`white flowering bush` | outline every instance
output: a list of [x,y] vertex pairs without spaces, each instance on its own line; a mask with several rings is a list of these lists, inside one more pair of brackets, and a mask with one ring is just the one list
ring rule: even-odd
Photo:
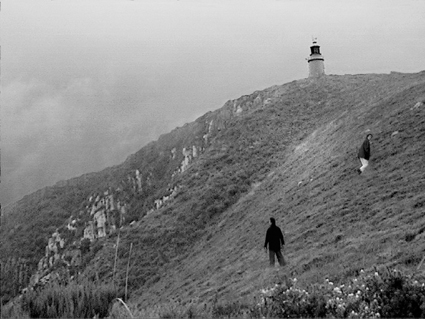
[[358,276],[349,280],[343,284],[335,284],[327,279],[321,284],[311,285],[307,290],[299,288],[296,278],[290,280],[282,284],[277,284],[273,287],[261,290],[260,295],[260,301],[252,312],[261,317],[322,317],[345,318],[370,318],[393,317],[425,317],[425,281],[423,277],[402,274],[400,271],[386,268],[382,271],[376,271],[366,272],[361,270]]

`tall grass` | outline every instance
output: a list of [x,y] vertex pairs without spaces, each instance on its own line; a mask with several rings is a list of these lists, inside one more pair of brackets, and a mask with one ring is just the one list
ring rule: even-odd
[[107,317],[111,307],[111,303],[116,296],[116,292],[113,285],[100,285],[98,286],[93,283],[87,282],[82,283],[71,283],[67,285],[52,284],[39,291],[30,291],[25,294],[22,299],[22,309],[28,313],[30,317],[35,318],[92,318],[96,316],[100,318]]

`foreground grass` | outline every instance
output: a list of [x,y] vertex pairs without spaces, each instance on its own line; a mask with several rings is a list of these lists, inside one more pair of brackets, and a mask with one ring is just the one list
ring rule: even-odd
[[26,292],[19,298],[19,302],[15,302],[14,307],[2,310],[2,318],[21,318],[25,317],[36,318],[103,318],[108,316],[112,305],[112,301],[116,298],[117,294],[113,285],[97,285],[91,282],[85,282],[83,283],[72,283],[65,285],[61,285],[56,283],[48,285],[40,290],[31,290]]
[[116,303],[112,309],[110,318],[251,318],[315,318],[319,317],[334,318],[421,318],[425,317],[425,274],[407,274],[395,269],[383,268],[379,270],[375,268],[366,272],[362,269],[357,276],[345,281],[344,283],[336,284],[326,279],[320,284],[314,284],[304,288],[300,287],[296,278],[287,278],[282,282],[277,283],[273,286],[261,290],[255,300],[227,303],[218,303],[216,299],[211,305],[192,301],[185,303],[174,301],[153,307],[142,309],[133,309],[132,313],[127,312]]
[[147,308],[141,308],[134,305],[128,306],[122,299],[118,298],[112,286],[97,286],[92,283],[78,284],[70,284],[65,286],[53,285],[39,292],[31,291],[22,296],[12,309],[2,309],[2,318],[108,318],[112,319],[157,318],[293,318],[301,317],[306,318],[324,317],[329,318],[425,318],[425,274],[408,274],[396,269],[384,268],[367,270],[360,270],[356,276],[337,284],[326,279],[321,283],[302,287],[296,278],[282,277],[278,283],[260,290],[254,299],[232,302],[218,302],[217,297],[210,303],[193,300],[188,301],[174,300]]

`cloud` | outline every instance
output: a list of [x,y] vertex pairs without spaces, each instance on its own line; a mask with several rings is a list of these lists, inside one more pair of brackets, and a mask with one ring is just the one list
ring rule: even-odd
[[146,96],[142,96],[131,102],[129,97],[137,95],[130,92],[111,92],[111,88],[100,85],[89,78],[77,78],[71,80],[59,90],[41,81],[15,81],[3,87],[3,114],[2,159],[3,181],[8,187],[2,187],[1,199],[3,203],[36,189],[53,183],[60,179],[70,178],[86,172],[99,170],[110,165],[117,164],[155,136],[145,133],[150,129],[155,130],[156,122],[143,115],[144,107],[136,108],[133,104],[140,104]]

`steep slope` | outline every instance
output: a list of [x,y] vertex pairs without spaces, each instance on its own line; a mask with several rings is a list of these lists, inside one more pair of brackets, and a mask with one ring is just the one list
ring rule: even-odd
[[[110,281],[115,278],[117,284],[124,286],[127,262],[130,256],[129,286],[132,300],[145,306],[176,297],[187,299],[197,297],[207,300],[216,296],[228,299],[251,296],[258,288],[274,279],[279,272],[266,268],[267,260],[262,247],[269,216],[273,215],[284,229],[287,242],[286,254],[290,264],[284,269],[284,274],[295,274],[305,281],[316,280],[322,276],[348,276],[361,268],[375,264],[416,265],[424,254],[424,187],[425,108],[422,103],[425,98],[425,71],[417,74],[361,75],[327,76],[319,80],[305,79],[265,89],[226,103],[223,107],[165,135],[130,157],[121,165],[64,182],[26,197],[14,206],[1,227],[2,255],[29,258],[33,265],[41,258],[50,258],[52,266],[64,258],[68,245],[82,251],[83,262],[76,265],[76,270],[89,278]],[[364,176],[357,176],[356,152],[368,129],[374,134],[371,164]],[[90,229],[90,222],[98,224],[97,215],[109,219],[102,233],[92,229],[90,252],[84,253],[82,232]],[[65,247],[45,250],[47,239],[54,232],[60,232]],[[116,274],[112,273],[118,232],[120,236]],[[43,276],[55,267],[42,266]],[[133,248],[129,257],[130,243]]]
[[[376,264],[418,264],[424,249],[422,233],[424,221],[421,195],[424,180],[423,161],[424,135],[423,107],[409,110],[425,98],[424,73],[414,75],[393,74],[389,75],[330,76],[320,81],[302,80],[263,91],[270,104],[230,122],[227,129],[217,136],[211,151],[205,153],[205,161],[196,162],[182,179],[182,184],[190,185],[183,194],[166,208],[144,218],[133,230],[123,237],[122,246],[127,252],[131,241],[142,253],[132,255],[133,289],[138,289],[135,298],[142,304],[154,304],[175,297],[186,299],[196,297],[207,300],[218,295],[226,300],[252,294],[262,285],[274,280],[275,273],[266,268],[267,259],[261,248],[270,215],[274,215],[284,226],[288,243],[287,253],[290,263],[284,273],[299,274],[306,281],[316,280],[322,276],[348,276],[361,268]],[[229,206],[218,215],[211,215],[209,208],[223,203],[223,197],[216,195],[230,183],[227,178],[239,170],[245,171],[254,166],[258,174],[251,173],[250,188],[235,204]],[[373,165],[365,176],[358,176],[355,171],[357,167],[356,151],[369,128],[375,135]],[[124,252],[121,267],[123,276],[128,255]],[[400,215],[381,222],[382,217],[396,212]],[[407,175],[405,179],[396,178],[392,171]],[[199,216],[206,218],[208,222],[198,223]],[[199,207],[206,196],[209,204]],[[407,143],[401,143],[401,138],[407,139]],[[396,242],[398,250],[391,249]],[[400,206],[405,195],[405,205]],[[205,189],[204,184],[213,185]]]
[[[424,195],[425,191],[425,137],[424,106],[419,103],[425,98],[424,72],[407,79],[409,75],[389,75],[328,77],[320,82],[296,81],[308,94],[308,100],[314,107],[304,106],[300,111],[307,125],[300,139],[290,139],[291,143],[281,150],[282,160],[264,179],[253,185],[252,190],[221,215],[219,220],[210,226],[204,239],[194,246],[192,253],[178,265],[172,266],[164,272],[162,279],[139,300],[148,303],[161,297],[163,301],[172,296],[211,298],[217,293],[226,299],[252,294],[261,286],[274,280],[275,273],[267,268],[267,257],[261,249],[269,216],[275,216],[285,231],[287,243],[286,253],[289,263],[283,273],[297,275],[304,281],[318,280],[324,275],[338,278],[351,275],[361,268],[377,264],[416,266],[425,253],[424,229],[425,225]],[[363,177],[354,172],[358,165],[356,157],[357,148],[369,129],[374,135],[372,164]],[[331,91],[338,92],[316,100],[313,91],[322,93]],[[273,110],[278,109],[282,102],[277,102]],[[359,88],[352,83],[363,83]]]
[[[144,305],[159,299],[165,302],[168,298],[178,296],[183,299],[198,296],[203,300],[218,296],[226,300],[253,296],[261,287],[281,278],[282,274],[295,276],[302,282],[321,281],[325,276],[335,281],[354,274],[361,269],[377,265],[416,267],[425,254],[425,158],[425,107],[424,103],[425,89],[422,72],[422,80],[405,87],[386,82],[388,91],[365,103],[360,101],[329,116],[329,121],[311,127],[307,136],[299,142],[295,141],[287,149],[282,165],[271,171],[267,177],[221,216],[220,221],[210,227],[208,235],[181,264],[168,270],[164,275],[168,279],[159,282],[149,290],[153,295],[144,293],[139,300]],[[274,216],[285,231],[287,246],[284,252],[290,264],[282,270],[267,269],[267,255],[261,250],[269,216]],[[368,131],[374,133],[373,154],[371,165],[365,175],[358,176],[354,169],[358,167],[356,156],[357,148]],[[324,90],[333,79],[329,78],[322,82]],[[376,92],[378,87],[372,86],[365,92]]]

